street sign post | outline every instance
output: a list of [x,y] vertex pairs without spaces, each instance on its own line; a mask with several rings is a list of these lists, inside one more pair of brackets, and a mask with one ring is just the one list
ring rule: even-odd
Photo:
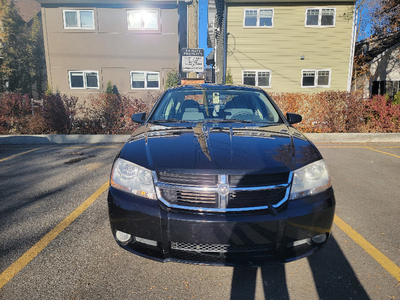
[[181,60],[182,72],[188,73],[193,72],[204,72],[204,49],[195,49],[183,48],[181,51]]

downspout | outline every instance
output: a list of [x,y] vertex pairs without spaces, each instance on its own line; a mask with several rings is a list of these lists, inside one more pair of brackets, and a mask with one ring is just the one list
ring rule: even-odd
[[[356,39],[356,33],[358,18],[358,9],[355,7],[353,15],[353,25],[351,41],[350,54],[349,64],[348,77],[347,88],[347,92],[350,92],[351,90],[353,74],[354,58],[355,47]],[[358,78],[354,79],[357,80],[357,79]]]
[[47,23],[46,8],[42,6],[41,7],[41,11],[42,25],[43,35],[44,47],[46,64],[47,80],[47,86],[51,86],[49,87],[54,90],[52,72],[52,67],[50,57],[49,45],[47,27]]
[[226,78],[227,60],[227,9],[225,1],[224,2],[224,7],[223,32],[223,48],[224,46],[223,53],[223,84],[226,84]]

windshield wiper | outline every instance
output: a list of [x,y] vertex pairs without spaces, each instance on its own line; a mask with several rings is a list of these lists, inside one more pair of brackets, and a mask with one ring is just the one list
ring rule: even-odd
[[242,120],[238,119],[231,119],[229,120],[235,123],[257,123],[257,121]]
[[221,123],[228,123],[232,121],[228,119],[206,119],[203,121],[201,122],[208,123],[212,122]]
[[184,121],[176,119],[168,119],[164,120],[166,119],[162,120],[162,119],[160,120],[150,120],[149,123],[179,123],[184,122]]
[[[231,119],[207,119],[203,121],[200,122],[209,123],[244,123],[261,123],[265,124],[267,122],[263,121],[253,121],[249,120]],[[268,124],[270,123],[269,121]]]

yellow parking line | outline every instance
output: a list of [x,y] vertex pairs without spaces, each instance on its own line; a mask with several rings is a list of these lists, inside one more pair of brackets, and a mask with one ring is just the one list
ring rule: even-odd
[[335,148],[340,149],[355,149],[364,148],[364,146],[348,146],[344,145],[340,146],[325,146],[317,144],[316,144],[318,149],[337,149]]
[[400,156],[398,155],[397,155],[390,153],[375,149],[368,147],[363,147],[366,149],[381,153],[385,154],[399,158],[400,158]]
[[32,149],[28,151],[16,154],[2,159],[0,159],[0,163],[1,162],[11,159],[15,157],[29,153],[35,151],[39,149],[42,149],[40,148],[34,148],[36,149]]
[[121,146],[66,146],[64,147],[58,147],[53,149],[110,149],[121,148]]
[[[333,146],[335,145],[329,146],[325,145],[316,143],[318,149],[358,149],[366,148],[367,149],[373,149],[371,148],[366,146],[360,145],[352,145],[354,146],[348,145],[343,145]],[[400,148],[400,146],[378,146],[376,147],[374,146],[375,149],[396,149]]]
[[387,271],[400,283],[400,267],[394,263],[375,247],[364,238],[356,231],[336,215],[335,214],[334,222],[338,227],[360,246],[373,258]]
[[0,275],[0,289],[6,284],[33,259],[53,240],[80,215],[104,192],[108,189],[109,182],[107,181],[93,194],[87,199],[76,209],[68,216],[55,227],[38,242],[3,272]]
[[377,148],[386,149],[384,148],[389,149],[395,149],[400,148],[400,146],[378,146],[380,147],[375,147],[373,148]]
[[7,157],[0,159],[0,162],[2,162],[31,152],[41,149],[49,150],[60,149],[112,149],[121,148],[121,146],[69,146],[65,147],[59,146],[61,147],[46,147],[31,149],[31,150],[20,153]]

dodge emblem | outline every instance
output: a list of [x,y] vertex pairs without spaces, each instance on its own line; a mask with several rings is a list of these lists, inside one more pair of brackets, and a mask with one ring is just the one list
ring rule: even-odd
[[220,196],[227,196],[229,193],[229,184],[221,183],[217,185],[217,191]]

